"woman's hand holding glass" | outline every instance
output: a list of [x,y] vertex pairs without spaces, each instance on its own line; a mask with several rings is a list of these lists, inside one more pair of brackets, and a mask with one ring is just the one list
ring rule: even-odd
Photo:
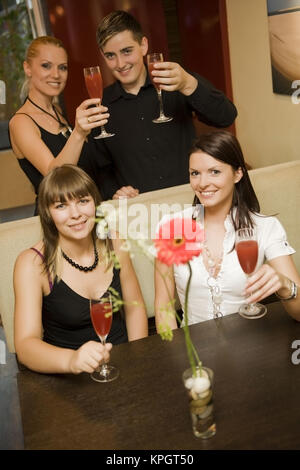
[[[238,259],[242,269],[248,277],[254,273],[256,267],[258,256],[258,243],[255,229],[251,228],[245,228],[243,229],[237,230],[235,240],[235,246]],[[250,298],[247,298],[247,303],[241,306],[238,313],[244,318],[251,319],[260,318],[266,314],[267,309],[264,305],[257,303],[250,302]],[[252,290],[250,295],[253,295]]]
[[110,357],[110,351],[112,348],[112,343],[107,343],[104,345],[98,342],[94,341],[89,341],[81,346],[80,348],[74,351],[70,358],[69,369],[71,373],[75,374],[79,374],[83,372],[92,373],[97,370],[100,364],[108,362]]
[[[101,72],[99,66],[94,66],[92,67],[85,67],[83,70],[86,87],[90,98],[97,98],[101,102],[103,95],[103,82]],[[111,137],[115,135],[115,134],[107,132],[102,123],[101,125],[101,134],[94,136],[94,139],[99,139]],[[91,117],[89,117],[87,122],[93,122]]]
[[92,99],[88,99],[84,101],[78,106],[76,110],[75,121],[75,128],[78,133],[82,134],[86,137],[90,133],[92,129],[105,125],[108,121],[109,115],[107,107],[101,105],[101,100],[98,98],[94,98]]
[[[110,331],[112,325],[113,309],[112,302],[112,298],[110,293],[105,293],[102,297],[95,299],[90,299],[90,310],[91,320],[95,331],[100,340],[102,345],[105,346],[106,344],[106,339]],[[94,381],[101,382],[109,382],[115,380],[119,375],[119,371],[116,367],[111,365],[107,363],[102,363],[101,367],[91,373],[91,377]]]
[[252,303],[254,302],[258,302],[267,297],[279,291],[280,294],[283,289],[282,297],[288,297],[290,293],[290,282],[288,278],[274,269],[273,267],[267,264],[264,264],[252,275],[248,279],[248,281],[246,286],[245,293],[248,302]]

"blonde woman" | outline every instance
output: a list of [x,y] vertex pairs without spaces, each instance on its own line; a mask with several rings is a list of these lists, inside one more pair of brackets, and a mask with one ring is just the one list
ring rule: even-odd
[[87,137],[92,129],[107,123],[108,117],[107,108],[100,105],[100,99],[87,99],[79,105],[76,111],[75,125],[73,131],[57,103],[57,98],[64,90],[68,75],[68,58],[67,53],[62,43],[59,39],[49,36],[42,36],[33,40],[27,50],[26,58],[23,65],[26,79],[23,89],[24,103],[11,119],[9,125],[9,132],[12,149],[18,160],[19,165],[31,182],[37,195],[39,185],[43,177],[53,168],[66,163],[77,164],[80,156],[84,166],[89,157],[89,152],[93,152],[94,143],[92,139],[87,144]]
[[[114,314],[111,330],[107,339],[109,343],[116,344],[145,337],[148,333],[148,323],[141,291],[128,253],[120,249],[121,241],[117,238],[108,242],[96,239],[94,216],[100,197],[96,185],[83,170],[73,165],[64,165],[52,170],[43,180],[40,186],[38,205],[43,233],[43,240],[20,254],[16,262],[14,274],[15,304],[15,346],[18,359],[30,369],[46,373],[68,373],[93,372],[102,360],[106,359],[111,345],[105,348],[100,344],[90,319],[89,306],[89,298],[100,298],[111,287],[119,292],[125,302],[124,312]],[[120,271],[115,269],[111,260],[111,249],[118,255],[121,266]]]

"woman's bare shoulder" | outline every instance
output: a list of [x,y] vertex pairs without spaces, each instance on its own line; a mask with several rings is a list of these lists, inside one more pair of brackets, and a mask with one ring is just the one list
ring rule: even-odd
[[34,130],[34,131],[38,136],[40,133],[39,129],[34,119],[29,112],[26,112],[26,108],[21,107],[13,116],[12,116],[9,122],[9,128],[13,135],[21,131],[23,135],[24,134],[28,133],[29,130]]
[[41,241],[35,245],[27,249],[26,249],[19,254],[16,260],[16,266],[17,268],[26,267],[31,267],[34,269],[37,267],[41,267],[43,264],[43,242]]

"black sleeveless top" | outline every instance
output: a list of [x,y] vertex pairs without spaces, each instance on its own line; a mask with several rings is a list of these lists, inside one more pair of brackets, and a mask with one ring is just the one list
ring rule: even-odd
[[[24,113],[15,113],[18,114],[24,114],[30,118],[36,125],[40,131],[41,137],[42,140],[52,153],[55,158],[62,150],[65,145],[67,140],[62,133],[54,134],[44,129],[28,114]],[[88,136],[88,142],[84,142],[78,164],[82,168],[87,172],[92,179],[95,177],[94,172],[93,158],[92,153],[97,152],[94,140]],[[44,176],[32,165],[30,161],[25,158],[17,158],[18,162],[21,168],[33,186],[36,196],[38,193],[38,188]],[[10,134],[9,139],[10,141]]]
[[[60,347],[73,349],[77,349],[89,340],[100,341],[95,332],[91,321],[90,314],[89,299],[83,297],[74,291],[61,279],[58,283],[55,279],[51,292],[47,295],[43,297],[42,312],[42,320],[44,331],[44,341],[50,344]],[[119,344],[128,341],[126,326],[124,319],[124,314],[122,310],[113,314],[113,318],[111,330],[107,338],[107,342],[114,344]],[[111,286],[122,296],[119,271],[114,268]]]
[[[61,133],[57,134],[50,133],[41,127],[34,121],[38,127],[41,133],[41,139],[46,145],[55,157],[60,153],[66,143],[66,139]],[[21,168],[24,172],[30,181],[34,188],[35,193],[37,196],[39,186],[44,176],[32,165],[30,161],[25,158],[17,158],[18,162]]]

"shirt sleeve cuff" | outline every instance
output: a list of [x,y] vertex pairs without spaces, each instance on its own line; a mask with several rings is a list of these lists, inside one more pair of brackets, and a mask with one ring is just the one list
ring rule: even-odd
[[197,74],[190,74],[195,77],[198,83],[197,87],[191,95],[186,96],[186,98],[189,104],[194,108],[198,109],[205,108],[207,103],[208,103],[212,92],[214,91],[218,93],[221,93],[213,87],[210,82],[205,79]]

